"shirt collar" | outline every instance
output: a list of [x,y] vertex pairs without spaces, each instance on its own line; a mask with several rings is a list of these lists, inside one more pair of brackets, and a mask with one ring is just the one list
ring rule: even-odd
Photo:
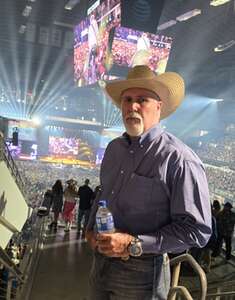
[[154,139],[158,138],[162,134],[163,130],[161,127],[161,125],[159,123],[155,125],[141,135],[137,137],[131,137],[125,132],[123,135],[123,137],[127,140],[129,144],[132,144],[132,142],[136,143],[137,142],[140,144],[147,144],[151,143]]

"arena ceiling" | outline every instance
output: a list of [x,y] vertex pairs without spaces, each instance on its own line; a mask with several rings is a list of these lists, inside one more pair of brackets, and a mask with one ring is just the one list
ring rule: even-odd
[[[28,103],[15,103],[11,105],[11,109],[26,111],[29,116],[38,111],[55,113],[55,107],[66,105],[66,111],[62,109],[61,114],[69,114],[69,106],[74,115],[75,109],[78,115],[85,112],[99,119],[104,110],[94,104],[94,99],[101,96],[96,86],[80,89],[74,88],[73,77],[73,45],[71,36],[73,27],[85,16],[87,8],[95,1],[75,0],[70,0],[74,5],[73,10],[66,10],[65,6],[69,0],[1,0],[0,25],[0,69],[1,88],[16,88],[23,85],[25,94],[29,94]],[[166,0],[162,12],[159,25],[165,24],[171,20],[176,21],[174,25],[163,30],[156,32],[173,37],[173,44],[168,63],[167,70],[180,72],[186,81],[188,95],[194,94],[199,98],[224,99],[220,105],[221,111],[225,113],[224,119],[234,120],[235,87],[233,83],[235,76],[235,47],[233,43],[235,39],[235,16],[234,1],[230,0],[222,5],[216,6],[209,5],[213,0]],[[61,33],[61,39],[56,46],[39,43],[39,31],[44,27],[58,29]],[[178,17],[193,10],[201,10],[198,15],[183,21]],[[34,32],[27,39],[25,32],[28,23],[35,24]],[[32,7],[28,16],[23,16],[27,13],[27,7]],[[44,100],[52,93],[51,100]],[[143,3],[148,0],[137,0]],[[86,98],[86,106],[82,105]],[[219,51],[215,52],[216,46]]]

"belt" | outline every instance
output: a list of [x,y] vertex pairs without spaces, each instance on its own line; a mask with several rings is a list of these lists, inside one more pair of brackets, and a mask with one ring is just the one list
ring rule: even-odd
[[159,257],[163,256],[163,254],[159,254],[146,253],[144,254],[140,255],[142,256],[130,256],[130,255],[126,257],[121,257],[117,259],[120,259],[124,261],[126,261],[130,259],[147,259],[145,260],[149,259],[153,259],[155,257]]
[[102,254],[97,251],[96,250],[96,255],[101,256],[108,259],[115,260],[121,260],[126,261],[130,259],[153,259],[155,257],[160,257],[168,254],[164,253],[166,254],[163,254],[146,253],[144,253],[140,256],[130,256],[130,255],[126,257],[109,257]]

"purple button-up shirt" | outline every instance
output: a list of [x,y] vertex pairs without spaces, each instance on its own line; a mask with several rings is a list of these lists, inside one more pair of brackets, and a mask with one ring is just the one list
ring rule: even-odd
[[191,149],[175,137],[161,129],[160,125],[156,125],[140,137],[136,138],[131,138],[126,134],[112,141],[107,147],[101,167],[101,181],[102,191],[93,208],[87,229],[92,229],[95,222],[95,215],[98,200],[103,199],[107,200],[108,206],[112,213],[117,231],[126,232],[138,236],[143,242],[143,249],[145,253],[153,253],[158,254],[168,252],[181,252],[189,248],[197,246],[202,247],[207,243],[211,233],[211,213],[208,186],[204,168],[201,161]]

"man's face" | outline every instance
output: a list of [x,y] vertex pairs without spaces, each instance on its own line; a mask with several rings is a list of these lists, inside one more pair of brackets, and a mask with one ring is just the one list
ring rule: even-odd
[[157,95],[153,92],[149,90],[142,88],[131,88],[124,91],[121,96],[121,108],[123,121],[126,128],[127,133],[131,136],[138,136],[142,134],[148,130],[156,124],[159,123],[160,117],[161,107],[162,103]]

